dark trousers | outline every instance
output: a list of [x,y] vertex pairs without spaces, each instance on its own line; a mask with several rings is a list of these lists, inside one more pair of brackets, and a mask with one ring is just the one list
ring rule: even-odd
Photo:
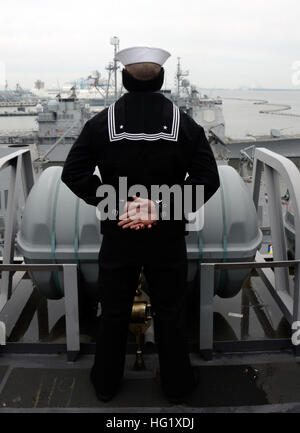
[[139,235],[118,239],[104,237],[99,255],[99,269],[100,299],[102,311],[96,342],[95,369],[96,383],[99,392],[106,394],[113,392],[117,387],[123,375],[126,351],[126,345],[133,300],[138,284],[139,277],[142,265],[148,285],[154,319],[154,328],[159,357],[161,382],[162,388],[167,396],[176,397],[189,392],[193,388],[194,380],[188,352],[185,324],[185,308],[187,265],[186,246],[184,236],[173,239],[158,239],[152,236],[150,230]]

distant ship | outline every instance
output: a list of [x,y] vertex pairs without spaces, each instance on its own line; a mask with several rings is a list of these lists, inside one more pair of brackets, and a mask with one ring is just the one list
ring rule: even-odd
[[270,130],[270,135],[258,136],[252,136],[248,138],[242,139],[226,139],[226,147],[228,150],[228,159],[240,159],[242,151],[246,148],[252,147],[254,152],[255,147],[262,147],[272,151],[283,155],[288,158],[300,158],[300,134],[291,136],[287,135],[274,136]]
[[69,96],[63,97],[59,94],[55,99],[51,99],[43,104],[38,104],[37,109],[38,115],[37,120],[39,128],[38,129],[38,144],[52,144],[63,136],[63,142],[66,144],[72,144],[74,140],[79,134],[86,121],[91,117],[89,106],[81,103],[78,99],[74,88]]
[[188,71],[182,71],[180,59],[178,57],[177,69],[175,77],[177,85],[175,91],[167,90],[161,91],[178,106],[182,110],[191,116],[197,123],[203,127],[210,145],[211,144],[216,158],[221,159],[226,158],[226,150],[224,146],[226,138],[225,131],[225,122],[222,107],[222,100],[220,97],[212,98],[204,94],[202,95],[199,90],[186,79],[189,73]]
[[[92,106],[99,106],[98,111],[111,104],[124,93],[124,89],[117,83],[118,64],[115,60],[107,66],[108,78],[104,79],[98,71],[94,71],[86,78],[82,78],[66,83],[61,87],[49,89],[40,88],[35,91],[38,131],[0,131],[0,143],[5,144],[26,145],[34,143],[38,146],[42,146],[43,152],[48,152],[49,147],[58,142],[54,149],[48,156],[51,161],[64,161],[69,150],[86,121],[96,113]],[[272,129],[269,136],[251,136],[240,139],[232,139],[226,136],[224,115],[222,106],[223,102],[220,97],[213,98],[201,93],[199,89],[187,80],[188,71],[182,71],[179,57],[175,76],[177,85],[174,90],[162,90],[163,94],[174,102],[182,110],[189,114],[197,123],[203,127],[217,159],[240,159],[245,149],[263,147],[291,158],[300,156],[300,135],[282,135],[279,129]],[[3,92],[0,96],[1,103],[5,104]],[[37,104],[38,94],[41,102]],[[32,104],[32,93],[29,93]],[[13,98],[18,93],[14,91]],[[18,109],[23,109],[22,105]]]
[[[89,104],[85,104],[84,98],[79,99],[75,87],[70,89],[71,94],[63,96],[59,94],[55,97],[37,106],[37,114],[38,130],[36,143],[40,154],[47,154],[47,159],[52,162],[63,162],[76,138],[79,134],[85,122],[95,114],[90,108]],[[178,58],[178,63],[176,76],[177,80],[177,91],[173,92],[166,90],[161,92],[170,99],[182,110],[189,114],[198,123],[203,127],[210,142],[217,146],[219,145],[219,141],[225,141],[225,124],[222,109],[222,100],[219,98],[210,98],[206,95],[201,95],[195,87],[190,85],[189,81],[185,79],[186,73],[182,72],[180,62]],[[125,92],[123,88],[114,93],[115,83],[111,83],[109,88],[105,93],[105,107]],[[115,72],[112,66],[111,75]]]

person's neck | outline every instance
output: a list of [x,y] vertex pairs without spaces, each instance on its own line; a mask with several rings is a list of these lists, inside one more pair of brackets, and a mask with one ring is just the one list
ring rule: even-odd
[[135,79],[125,68],[122,72],[122,77],[123,85],[126,90],[130,92],[145,92],[154,93],[160,90],[163,84],[164,76],[164,70],[163,68],[158,76],[151,80],[145,81]]

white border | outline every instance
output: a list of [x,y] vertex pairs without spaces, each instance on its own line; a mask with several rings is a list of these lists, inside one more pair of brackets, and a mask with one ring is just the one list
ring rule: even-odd
[[173,104],[173,117],[172,128],[171,133],[162,133],[164,132],[154,134],[138,133],[134,134],[125,132],[117,134],[115,124],[115,103],[109,106],[108,115],[108,120],[109,138],[111,142],[120,140],[125,139],[139,141],[137,140],[156,141],[162,139],[170,141],[177,141],[178,137],[180,118],[180,112],[178,107]]

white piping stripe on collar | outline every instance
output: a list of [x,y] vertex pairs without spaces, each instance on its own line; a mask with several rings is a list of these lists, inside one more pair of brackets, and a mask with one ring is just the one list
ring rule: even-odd
[[162,133],[164,132],[154,134],[138,133],[134,134],[125,132],[117,134],[115,124],[115,112],[114,114],[115,103],[110,106],[108,112],[108,121],[109,137],[110,141],[116,141],[120,140],[125,139],[136,141],[141,140],[152,141],[156,141],[160,139],[171,141],[177,141],[178,137],[180,118],[180,112],[178,107],[173,104],[173,117],[172,128],[171,133]]

